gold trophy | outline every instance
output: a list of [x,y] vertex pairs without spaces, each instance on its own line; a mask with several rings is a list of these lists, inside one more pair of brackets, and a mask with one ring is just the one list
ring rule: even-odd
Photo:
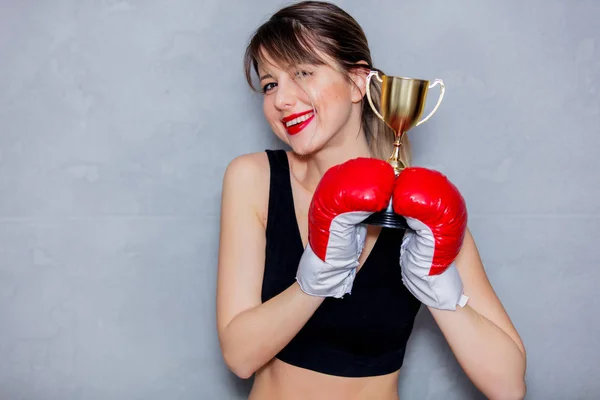
[[[389,126],[395,133],[394,148],[392,154],[387,161],[394,169],[397,177],[406,166],[400,159],[401,141],[403,135],[412,128],[420,125],[430,119],[437,110],[443,99],[445,92],[445,85],[441,79],[436,79],[432,81],[404,77],[388,76],[381,72],[373,70],[369,74],[366,81],[366,92],[369,103],[375,114]],[[387,208],[370,216],[364,222],[368,224],[392,228],[407,229],[406,218],[394,213],[391,199]],[[420,121],[427,100],[428,90],[440,84],[440,95],[436,104],[431,112]],[[380,105],[381,111],[374,105],[370,88],[372,78],[376,78],[381,84]]]

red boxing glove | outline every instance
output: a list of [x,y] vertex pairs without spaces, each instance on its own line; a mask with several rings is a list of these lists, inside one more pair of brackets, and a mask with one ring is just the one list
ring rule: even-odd
[[299,265],[296,278],[302,290],[310,295],[341,298],[345,293],[350,293],[366,236],[366,226],[360,223],[373,213],[385,209],[390,201],[394,185],[395,177],[393,169],[387,162],[372,158],[356,158],[331,168],[325,173],[318,185],[311,201],[308,218],[309,226],[308,236],[309,242],[304,252]]
[[440,172],[420,167],[410,167],[403,170],[397,178],[393,195],[393,206],[395,212],[405,217],[410,228],[406,231],[401,248],[400,262],[404,284],[416,298],[428,306],[441,309],[454,310],[457,305],[464,306],[468,299],[463,294],[463,285],[454,263],[463,243],[467,222],[467,212],[464,199],[456,187]]

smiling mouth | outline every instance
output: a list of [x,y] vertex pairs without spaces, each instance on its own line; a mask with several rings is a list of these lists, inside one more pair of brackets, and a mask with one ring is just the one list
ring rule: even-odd
[[308,113],[294,119],[290,121],[284,123],[286,127],[287,128],[288,128],[306,121],[313,117],[314,116],[314,112],[313,111],[309,111]]
[[309,110],[304,112],[292,115],[285,118],[281,121],[289,135],[294,135],[302,131],[314,118],[315,114],[314,110]]

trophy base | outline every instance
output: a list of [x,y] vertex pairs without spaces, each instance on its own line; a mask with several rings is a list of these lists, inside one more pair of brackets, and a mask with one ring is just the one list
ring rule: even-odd
[[381,226],[386,228],[401,229],[408,229],[408,226],[406,220],[403,216],[396,214],[393,210],[385,209],[387,210],[380,211],[373,214],[362,222],[369,225]]

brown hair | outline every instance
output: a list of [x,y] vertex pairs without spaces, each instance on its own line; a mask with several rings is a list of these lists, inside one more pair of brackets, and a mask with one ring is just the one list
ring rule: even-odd
[[[282,8],[256,30],[247,47],[244,58],[245,75],[249,85],[253,88],[251,72],[258,73],[258,64],[265,62],[263,51],[281,65],[291,66],[303,63],[317,65],[322,65],[326,63],[313,49],[325,54],[337,63],[336,67],[349,79],[348,73],[356,68],[374,69],[368,42],[364,32],[355,19],[336,5],[321,1],[304,1]],[[394,131],[376,116],[367,101],[363,98],[362,109],[362,127],[374,156],[385,160],[392,154]],[[410,146],[407,135],[403,135],[402,160],[406,165],[410,165]],[[375,105],[379,106],[377,99],[381,91],[377,81],[373,78],[371,85]]]

